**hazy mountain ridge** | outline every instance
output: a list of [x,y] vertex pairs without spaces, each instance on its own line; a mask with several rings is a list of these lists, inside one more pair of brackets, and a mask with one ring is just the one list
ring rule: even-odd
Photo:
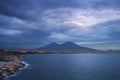
[[83,47],[78,45],[72,42],[66,42],[62,44],[58,44],[54,42],[53,43],[46,45],[42,47],[35,49],[38,50],[43,50],[50,51],[54,51],[61,52],[59,51],[64,52],[77,52],[81,53],[82,52],[87,53],[91,53],[102,52],[100,50],[92,49],[93,48]]

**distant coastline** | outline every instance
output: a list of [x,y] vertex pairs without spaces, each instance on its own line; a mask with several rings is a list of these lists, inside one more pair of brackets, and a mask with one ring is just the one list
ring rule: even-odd
[[21,60],[23,55],[32,54],[84,54],[82,53],[87,54],[92,54],[90,53],[100,54],[119,54],[120,52],[120,50],[110,50],[104,51],[90,48],[81,46],[78,45],[73,42],[68,42],[61,44],[53,43],[46,45],[42,47],[36,49],[26,50],[0,50],[0,56],[1,54],[0,59],[1,62],[0,67],[0,79],[2,79],[7,76],[15,73],[21,69],[19,68],[24,68],[26,65],[26,63],[25,63]]

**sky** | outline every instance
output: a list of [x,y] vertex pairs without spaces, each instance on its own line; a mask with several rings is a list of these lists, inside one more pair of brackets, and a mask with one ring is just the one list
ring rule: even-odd
[[85,46],[98,49],[120,49],[120,0],[68,0],[17,0],[0,0],[0,48],[3,49],[30,49],[39,47],[52,42],[56,42],[60,43],[68,41],[71,41],[76,43],[79,45]]

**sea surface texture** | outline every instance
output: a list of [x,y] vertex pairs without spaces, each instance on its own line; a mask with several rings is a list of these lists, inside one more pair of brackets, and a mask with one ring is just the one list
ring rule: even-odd
[[23,61],[27,62],[30,65],[25,69],[23,69],[14,75],[9,77],[5,78],[5,80],[120,80],[120,54],[44,54],[40,55],[27,55],[23,57]]

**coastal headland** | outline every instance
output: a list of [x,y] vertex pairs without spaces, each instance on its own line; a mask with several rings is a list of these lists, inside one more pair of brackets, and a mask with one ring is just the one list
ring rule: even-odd
[[0,80],[4,79],[3,78],[16,72],[20,70],[19,69],[24,67],[26,65],[22,63],[20,59],[21,57],[21,55],[1,55],[6,57],[3,57],[2,56],[1,61],[4,61],[4,63],[0,65],[2,65],[0,68]]

